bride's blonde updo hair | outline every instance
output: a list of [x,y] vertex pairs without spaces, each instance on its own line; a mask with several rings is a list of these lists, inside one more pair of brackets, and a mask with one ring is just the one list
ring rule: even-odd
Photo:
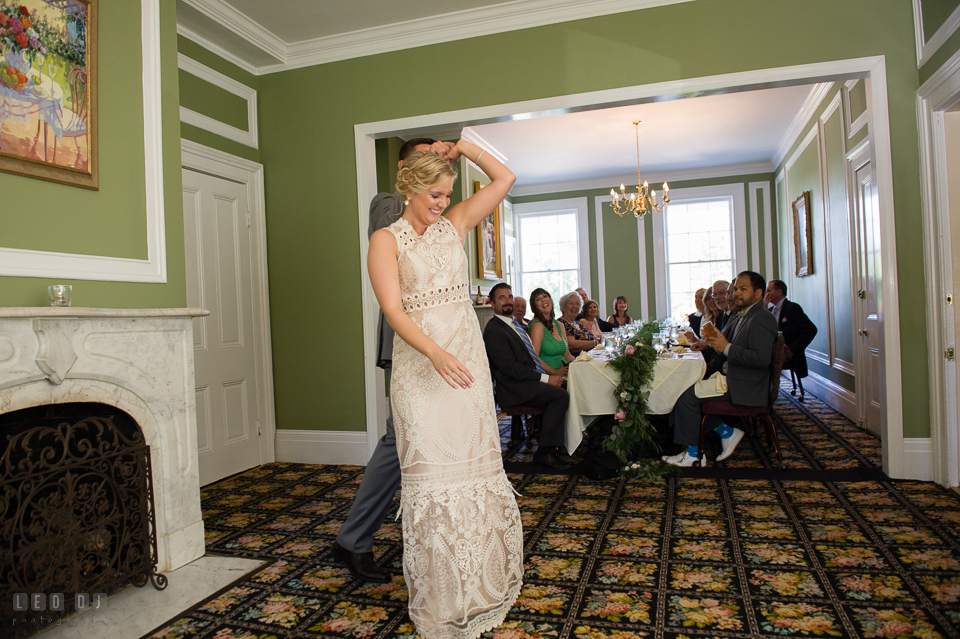
[[396,190],[402,194],[417,193],[423,193],[443,182],[450,180],[455,180],[458,176],[457,170],[435,152],[428,150],[414,152],[403,161],[403,165],[397,174]]

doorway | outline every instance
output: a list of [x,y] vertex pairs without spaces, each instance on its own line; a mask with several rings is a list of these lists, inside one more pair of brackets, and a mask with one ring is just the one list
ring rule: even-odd
[[250,162],[246,169],[234,165],[240,160],[184,141],[182,174],[187,305],[209,309],[211,315],[193,320],[197,426],[200,480],[201,486],[275,459],[274,446],[275,426],[265,264],[265,235],[262,201],[258,197],[262,169]]
[[[891,156],[884,58],[874,57],[752,71],[571,95],[355,125],[355,134],[358,174],[358,213],[361,239],[367,237],[366,211],[376,191],[375,140],[383,137],[428,135],[437,130],[449,131],[480,124],[628,105],[714,93],[747,91],[778,86],[847,80],[853,78],[870,78],[870,96],[875,127],[873,172],[881,224],[883,277],[881,284],[884,299],[897,300],[896,238],[894,233],[892,160]],[[884,317],[883,345],[886,359],[882,374],[885,389],[881,434],[885,447],[884,470],[893,477],[903,477],[903,418],[898,304],[893,303]],[[371,453],[376,444],[378,428],[387,415],[377,410],[377,381],[374,367],[377,305],[366,273],[367,241],[360,241],[360,263],[364,286],[362,293],[364,324],[365,374],[368,448]]]

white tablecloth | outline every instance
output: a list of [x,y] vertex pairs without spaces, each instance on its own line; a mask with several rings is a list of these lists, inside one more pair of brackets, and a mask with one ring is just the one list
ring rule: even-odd
[[[0,124],[7,120],[19,123],[28,123],[42,121],[49,125],[52,131],[62,144],[63,127],[63,91],[59,84],[55,82],[48,76],[43,76],[40,86],[42,90],[39,94],[29,87],[19,91],[15,91],[10,87],[0,84]],[[31,76],[37,76],[36,72],[32,70]]]
[[[614,414],[618,407],[613,393],[619,381],[619,374],[607,365],[602,351],[594,351],[589,354],[596,358],[589,361],[575,361],[570,364],[567,385],[570,401],[566,417],[565,442],[568,453],[573,453],[582,441],[582,432],[597,416]],[[655,363],[653,380],[647,390],[651,391],[648,399],[649,413],[654,414],[666,414],[670,412],[680,395],[702,377],[707,367],[700,353],[691,353],[677,359],[662,359]]]

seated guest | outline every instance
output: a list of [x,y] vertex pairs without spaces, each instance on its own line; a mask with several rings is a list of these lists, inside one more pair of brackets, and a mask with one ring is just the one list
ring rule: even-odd
[[530,300],[534,318],[528,326],[528,331],[535,350],[546,372],[550,374],[565,375],[566,363],[574,359],[569,350],[563,327],[555,318],[554,307],[551,296],[545,289],[537,288],[531,293]]
[[581,310],[582,300],[576,292],[572,292],[563,296],[560,301],[561,316],[559,320],[565,331],[567,343],[572,354],[576,355],[583,351],[595,348],[599,342],[599,338],[592,335],[578,323],[577,318]]
[[696,311],[693,313],[688,315],[688,322],[692,331],[695,335],[699,335],[701,323],[704,312],[704,295],[707,289],[701,288],[695,292],[695,305]]
[[808,375],[808,367],[805,355],[805,350],[819,331],[805,313],[800,305],[787,299],[787,286],[782,280],[770,280],[766,290],[765,302],[777,322],[779,331],[783,333],[785,342],[785,347],[783,368],[792,370],[797,378],[802,379]]
[[633,322],[632,318],[628,315],[628,304],[627,299],[623,296],[617,296],[614,301],[613,308],[615,312],[607,318],[607,322],[611,324],[614,327],[624,326]]
[[528,336],[514,316],[514,300],[510,286],[504,283],[498,283],[491,289],[490,296],[495,315],[486,325],[483,335],[486,351],[495,385],[494,389],[495,399],[500,407],[520,405],[544,409],[540,428],[538,449],[534,456],[534,463],[555,470],[565,470],[571,466],[557,457],[556,453],[564,438],[564,422],[569,400],[567,392],[560,387],[564,378],[559,375],[550,375],[545,372]]
[[703,335],[702,331],[705,324],[709,322],[715,326],[715,322],[721,312],[714,298],[712,288],[706,288],[703,299],[704,308],[703,313],[703,318],[700,324],[700,331],[696,333],[699,337]]
[[513,316],[525,329],[528,325],[530,321],[525,318],[527,307],[526,300],[522,297],[516,297],[514,300],[514,305]]
[[576,318],[578,322],[584,317],[583,312],[584,308],[589,297],[588,293],[582,288],[576,288],[575,291],[580,297],[582,302],[581,309]]
[[603,332],[610,332],[613,327],[607,322],[598,318],[599,308],[598,303],[593,300],[587,300],[584,305],[582,313],[583,318],[579,320],[580,326],[596,340],[601,341]]
[[[762,303],[766,283],[761,275],[747,270],[737,276],[734,299],[738,320],[728,328],[726,333],[710,337],[706,349],[699,343],[693,346],[694,350],[702,350],[706,359],[719,361],[721,369],[726,376],[727,393],[708,399],[748,406],[765,406],[769,398],[769,368],[777,333],[776,321]],[[691,386],[678,399],[671,414],[675,443],[685,446],[684,450],[675,456],[663,456],[664,461],[679,466],[690,466],[703,455],[698,446],[701,419],[700,404],[705,400],[696,396],[695,386]],[[720,462],[732,455],[743,436],[742,430],[721,423],[716,429],[721,438],[722,452],[716,459]]]
[[730,316],[730,309],[728,309],[727,296],[726,294],[730,284],[727,280],[719,280],[714,283],[712,288],[714,300],[719,311],[715,317],[713,322],[718,331],[722,330],[725,326]]

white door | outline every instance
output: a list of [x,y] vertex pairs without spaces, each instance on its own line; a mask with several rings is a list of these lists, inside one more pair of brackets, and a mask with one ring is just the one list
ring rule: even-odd
[[857,329],[858,374],[856,386],[859,417],[862,426],[880,436],[883,399],[883,326],[882,319],[883,305],[881,283],[882,274],[880,220],[877,194],[868,149],[852,160],[854,181],[854,221],[858,266],[858,296],[860,308],[855,310]]
[[183,173],[183,201],[185,228],[187,306],[209,309],[210,316],[194,319],[194,334],[199,465],[201,486],[261,464],[259,388],[257,373],[253,318],[252,261],[249,212],[245,185],[184,168]]

